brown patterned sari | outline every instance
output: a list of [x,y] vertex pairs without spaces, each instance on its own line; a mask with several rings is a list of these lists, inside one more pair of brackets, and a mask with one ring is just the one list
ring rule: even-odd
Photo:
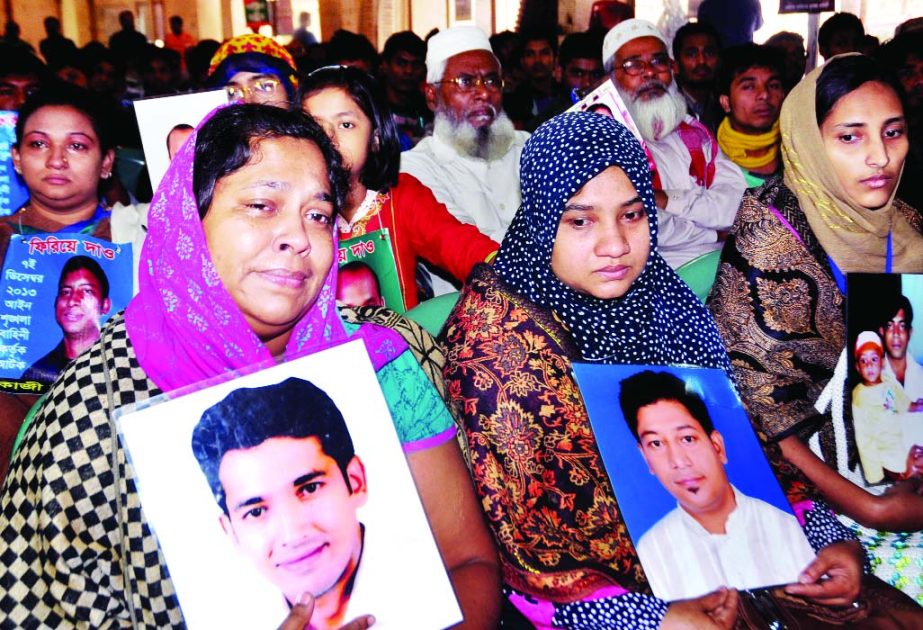
[[[817,413],[814,403],[831,378],[838,359],[846,343],[845,300],[834,279],[827,257],[811,230],[794,194],[777,178],[773,178],[762,187],[747,192],[723,250],[720,267],[708,303],[728,350],[741,396],[753,422],[772,442],[796,433],[804,440],[818,431],[825,460],[837,468],[830,416]],[[920,213],[897,200],[895,206],[919,232],[923,223]]]
[[561,322],[553,314],[518,295],[487,265],[477,266],[443,332],[447,350],[446,380],[450,397],[464,417],[473,477],[485,512],[499,543],[505,583],[520,591],[552,601],[572,602],[606,586],[617,585],[631,591],[650,592],[605,472],[571,368],[571,359],[579,359],[579,352]]

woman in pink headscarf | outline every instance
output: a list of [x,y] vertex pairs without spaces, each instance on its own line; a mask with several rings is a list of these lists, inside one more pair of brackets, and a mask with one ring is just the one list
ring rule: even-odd
[[338,312],[334,300],[336,276],[333,218],[345,194],[346,181],[339,157],[322,130],[304,114],[261,105],[238,105],[219,110],[178,153],[157,192],[150,211],[148,236],[142,255],[139,294],[122,315],[111,318],[98,341],[58,378],[25,434],[0,497],[0,584],[0,625],[37,626],[124,624],[161,628],[185,625],[159,546],[142,513],[132,471],[118,442],[110,414],[117,408],[209,379],[300,355],[355,337],[365,340],[432,527],[469,627],[494,625],[499,612],[499,583],[496,553],[485,528],[454,435],[454,425],[441,397],[402,337],[390,328],[365,322],[380,315],[379,310]]

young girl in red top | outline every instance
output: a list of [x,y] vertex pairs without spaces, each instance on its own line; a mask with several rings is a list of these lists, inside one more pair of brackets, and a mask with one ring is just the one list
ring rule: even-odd
[[302,84],[301,107],[320,124],[335,143],[350,171],[350,190],[337,222],[341,239],[359,236],[384,228],[389,230],[405,307],[409,310],[420,301],[414,273],[417,262],[424,259],[460,282],[464,282],[474,264],[492,259],[499,245],[472,225],[459,223],[435,197],[429,189],[409,174],[399,173],[400,155],[399,137],[390,113],[373,79],[359,69],[343,66],[328,66],[312,72]]

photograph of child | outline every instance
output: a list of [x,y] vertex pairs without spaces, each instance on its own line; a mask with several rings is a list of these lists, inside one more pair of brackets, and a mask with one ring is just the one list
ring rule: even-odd
[[848,278],[848,334],[850,342],[850,380],[852,423],[856,449],[864,477],[869,484],[903,479],[923,473],[923,367],[919,364],[923,356],[923,344],[913,336],[914,305],[923,306],[923,274],[850,274]]
[[689,368],[579,365],[575,369],[621,510],[654,594],[668,601],[697,597],[725,586],[744,590],[794,583],[815,555],[768,465],[743,410],[726,377],[721,371]]
[[194,391],[117,414],[117,427],[136,476],[141,504],[159,543],[189,628],[237,628],[273,630],[305,592],[316,598],[310,628],[337,629],[362,615],[374,614],[376,628],[429,630],[451,626],[461,620],[461,614],[364,343],[360,339]]

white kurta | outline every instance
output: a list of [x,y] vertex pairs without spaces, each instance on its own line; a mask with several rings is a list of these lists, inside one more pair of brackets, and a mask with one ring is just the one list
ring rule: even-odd
[[460,155],[455,149],[435,136],[422,139],[412,150],[402,153],[400,171],[412,175],[432,190],[437,200],[444,204],[452,215],[462,222],[476,225],[480,231],[499,243],[503,238],[520,204],[519,161],[523,146],[530,134],[516,130],[512,145],[501,158],[490,161]]
[[[910,399],[913,402],[923,398],[923,367],[909,353],[905,354],[907,363],[903,385],[904,391]],[[897,380],[893,369],[887,356],[885,356],[884,366],[882,371],[883,375],[887,375]]]
[[746,589],[792,583],[814,558],[815,554],[795,517],[761,500],[746,496],[734,488],[737,507],[728,517],[725,534],[711,534],[679,506],[663,517],[642,536],[637,546],[639,557],[655,596],[668,601],[698,597],[723,586]]
[[[646,143],[656,163],[662,187],[668,198],[666,208],[659,211],[658,215],[660,228],[658,251],[674,269],[698,256],[719,248],[724,244],[717,240],[717,231],[730,229],[746,188],[746,182],[738,166],[734,163],[718,148],[715,160],[715,176],[709,188],[701,187],[689,173],[692,159],[678,132],[674,131],[659,141],[650,141]],[[706,145],[703,149],[707,157],[711,152],[711,147]]]

